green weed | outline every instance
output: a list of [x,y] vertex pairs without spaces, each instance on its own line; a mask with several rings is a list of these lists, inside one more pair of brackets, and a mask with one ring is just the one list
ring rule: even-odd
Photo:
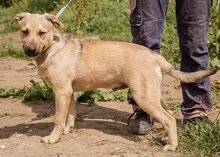
[[23,51],[24,50],[22,50],[18,48],[5,48],[0,45],[0,57],[11,56],[17,58],[23,59],[27,59],[27,57]]
[[[129,23],[128,0],[101,0],[103,1],[95,0],[91,1],[87,0],[76,0],[68,6],[64,13],[60,16],[60,20],[64,23],[66,27],[65,32],[81,36],[97,36],[101,39],[106,40],[131,41],[131,36]],[[61,7],[63,7],[66,2],[65,0],[58,0],[52,1],[38,0],[40,1],[32,0],[14,0],[12,7],[0,7],[0,33],[6,33],[16,31],[18,31],[18,25],[13,21],[13,17],[18,13],[23,12],[40,13],[49,12],[55,15]],[[180,50],[178,44],[178,37],[176,28],[175,7],[175,1],[170,1],[170,2],[166,18],[162,42],[161,52],[174,66],[179,67],[180,59]],[[210,27],[209,28],[209,37],[208,44],[210,55],[210,66],[215,67],[220,65],[219,50],[218,45],[216,39],[218,29],[217,26],[217,7],[217,1],[213,1],[213,5],[212,10]]]
[[54,94],[52,90],[45,82],[41,83],[40,82],[36,82],[33,80],[30,81],[31,85],[30,87],[25,87],[21,89],[8,89],[0,88],[0,97],[9,97],[13,98],[22,99],[29,101],[37,101],[42,100],[54,102]]
[[[86,0],[75,0],[65,11],[60,18],[66,27],[65,32],[70,33],[77,35],[84,36],[98,36],[102,39],[109,40],[118,40],[129,41],[131,40],[129,22],[128,2],[125,0],[116,1],[112,0],[106,0],[100,1],[96,0],[92,1]],[[23,12],[40,13],[49,12],[55,15],[63,5],[67,2],[63,0],[48,1],[42,0],[22,0],[9,7],[0,7],[0,32],[3,33],[18,31],[18,26],[13,20],[14,16],[18,13]]]
[[121,90],[113,92],[112,90],[102,90],[104,91],[98,90],[92,90],[90,91],[89,91],[78,93],[75,94],[75,100],[77,100],[79,102],[84,102],[88,103],[95,104],[99,101],[124,101],[126,99],[127,95],[127,90]]
[[180,107],[180,102],[170,102],[172,103],[167,103],[167,107],[168,106],[170,110],[174,111]]
[[26,92],[26,89],[25,88],[21,89],[10,89],[0,88],[0,97],[5,98],[9,97],[14,98],[19,98],[17,99],[22,98],[23,98]]
[[219,146],[220,140],[220,122],[218,121],[214,123],[207,122],[203,122],[196,124],[189,123],[181,125],[178,130],[178,134],[180,143],[180,151],[181,151],[187,154],[190,152],[192,154],[188,156],[195,156],[208,157],[206,156],[212,157],[216,157],[220,155],[220,144]]
[[[4,98],[9,97],[13,98],[22,99],[29,101],[38,101],[43,100],[51,102],[54,102],[55,100],[55,96],[51,87],[50,87],[44,82],[37,82],[33,80],[31,80],[30,83],[31,84],[30,87],[25,87],[21,89],[8,89],[0,88],[0,97]],[[110,90],[106,91],[96,90],[92,90],[90,91],[75,93],[74,97],[77,102],[83,102],[88,103],[95,104],[99,101],[124,101],[126,98],[127,94],[127,90],[123,90],[114,92]]]
[[164,30],[162,38],[161,47],[161,52],[164,57],[171,63],[176,67],[179,67],[180,59],[180,52],[178,40],[177,28],[176,24],[175,7],[175,3],[173,2],[171,2],[167,11],[166,19],[164,25]]
[[10,7],[8,7],[0,6],[0,33],[7,33],[11,32],[18,31],[18,25],[15,21],[14,23],[14,16],[19,13],[24,12],[39,13],[50,12],[56,8],[57,4],[58,3],[61,1],[57,0],[49,1],[41,0],[18,0],[14,2],[13,3]]
[[219,2],[218,9],[217,22],[217,40],[220,45],[220,4]]
[[[81,36],[98,36],[100,39],[107,40],[132,41],[131,40],[129,21],[128,1],[124,0],[117,1],[113,0],[101,0],[103,1],[95,0],[91,1],[87,0],[75,0],[67,9],[61,16],[60,18],[66,26],[66,32]],[[60,8],[66,3],[61,3],[58,8]],[[57,13],[54,10],[53,13]]]
[[[188,123],[178,122],[178,136],[179,146],[177,151],[178,151],[184,154],[184,156],[189,157],[216,157],[220,156],[220,144],[219,146],[220,140],[220,131],[219,133],[220,127],[220,121],[215,121],[217,122],[212,123],[208,121],[202,121],[204,122],[192,123]],[[167,139],[165,138],[167,135],[165,131],[157,130],[150,135],[150,136],[149,140],[152,145],[157,145],[161,147],[166,145],[167,143]]]

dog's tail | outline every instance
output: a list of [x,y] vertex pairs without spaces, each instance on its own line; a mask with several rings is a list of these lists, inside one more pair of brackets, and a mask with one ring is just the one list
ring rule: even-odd
[[155,54],[156,56],[157,61],[159,66],[160,66],[161,70],[167,73],[173,77],[181,81],[182,82],[186,83],[190,83],[195,82],[205,77],[215,74],[219,69],[213,69],[203,70],[195,72],[182,72],[173,68],[173,67],[164,57],[159,54]]

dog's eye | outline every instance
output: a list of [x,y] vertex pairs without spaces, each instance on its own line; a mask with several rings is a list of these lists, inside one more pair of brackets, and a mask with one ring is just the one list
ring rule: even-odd
[[28,30],[21,30],[22,34],[27,35],[28,34]]
[[41,31],[39,32],[39,36],[43,36],[48,32]]

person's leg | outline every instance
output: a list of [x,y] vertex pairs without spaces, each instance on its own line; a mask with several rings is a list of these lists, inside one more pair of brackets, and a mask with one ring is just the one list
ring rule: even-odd
[[[131,4],[132,4],[130,17],[131,31],[133,38],[132,42],[138,44],[145,46],[153,50],[154,51],[159,52],[160,50],[160,45],[162,34],[164,21],[169,1],[170,0],[130,0]],[[148,133],[151,129],[152,123],[152,121],[148,114],[144,112],[141,108],[139,108],[135,101],[134,101],[131,93],[129,90],[128,97],[128,102],[133,105],[133,108],[136,114],[132,114],[128,121],[128,126],[130,131],[136,134],[144,134]]]
[[[176,10],[177,24],[179,39],[179,44],[181,51],[181,71],[188,72],[195,72],[193,71],[203,70],[208,68],[208,61],[209,57],[208,52],[208,46],[207,41],[209,20],[210,16],[211,0],[176,0]],[[181,86],[182,86],[183,102],[181,108],[183,114],[185,118],[189,119],[201,115],[205,115],[204,112],[211,107],[210,85],[209,78],[205,78],[196,83],[192,83],[188,84],[182,83]]]
[[133,38],[132,42],[138,44],[145,46],[149,48],[154,51],[159,52],[160,50],[160,44],[163,30],[163,26],[166,13],[169,1],[170,0],[136,0],[136,7],[135,9],[130,15],[131,33]]

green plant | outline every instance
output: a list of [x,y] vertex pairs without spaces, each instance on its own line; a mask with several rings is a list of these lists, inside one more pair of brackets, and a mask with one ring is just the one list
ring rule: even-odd
[[[202,121],[204,122],[192,123],[188,123],[178,122],[178,136],[179,146],[177,151],[181,152],[185,157],[219,157],[220,153],[220,144],[219,146],[220,140],[220,131],[219,133],[220,127],[220,121],[215,121],[217,122],[212,123],[209,121]],[[148,137],[151,145],[157,145],[161,147],[166,145],[167,141],[166,137],[167,135],[165,131],[157,130],[157,129]]]
[[83,23],[84,21],[85,23],[86,13],[87,8],[89,5],[89,3],[92,3],[88,0],[76,0],[75,2],[74,13],[73,20],[73,24],[74,24],[72,28],[73,28],[73,33],[77,35],[81,35],[82,32],[80,30]]
[[211,22],[209,28],[209,36],[208,45],[210,57],[211,58],[210,61],[210,67],[217,68],[215,67],[220,67],[220,54],[219,43],[217,42],[218,36],[218,32],[220,27],[218,25],[218,18],[219,14],[217,9],[218,8],[213,6],[217,6],[217,1],[213,1],[213,4],[211,16]]
[[38,13],[51,12],[55,9],[56,11],[57,7],[57,6],[60,2],[60,0],[47,1],[43,0],[5,0],[3,1],[8,1],[10,7],[5,8],[0,6],[0,33],[6,33],[11,32],[18,31],[19,27],[18,27],[17,23],[14,22],[14,16],[19,13],[22,12]]
[[27,58],[24,52],[23,51],[23,50],[16,48],[8,48],[6,49],[1,47],[1,44],[0,46],[0,57],[9,56],[11,56],[17,58],[23,59],[27,59]]
[[24,99],[27,100],[40,100],[53,101],[54,103],[55,97],[54,99],[54,94],[52,88],[49,87],[46,82],[40,83],[41,82],[36,82],[33,80],[31,80],[30,83],[31,83],[31,87],[29,89],[28,87],[24,96]]
[[20,2],[22,0],[1,0],[0,2],[0,6],[7,7],[9,7],[15,4]]
[[6,89],[0,88],[0,97],[9,97],[21,99],[28,100],[28,101],[43,100],[54,102],[54,94],[51,88],[44,82],[40,83],[33,80],[30,81],[31,85],[30,87],[25,87],[21,89]]
[[[131,39],[129,22],[128,1],[124,0],[118,1],[110,0],[101,0],[103,1],[96,0],[92,1],[86,0],[75,0],[66,10],[61,16],[60,19],[65,23],[66,27],[66,31],[77,35],[84,36],[97,36],[104,40],[111,40],[130,41]],[[60,8],[65,4],[62,4],[58,6]]]
[[0,97],[4,98],[8,97],[15,98],[23,98],[23,96],[24,96],[26,92],[25,88],[21,89],[8,89],[0,88]]
[[[102,39],[107,40],[131,41],[130,28],[129,23],[128,0],[121,0],[117,1],[113,0],[101,0],[103,1],[96,0],[92,1],[86,0],[76,0],[70,4],[65,11],[60,17],[60,20],[64,23],[66,27],[65,32],[77,35],[84,36],[97,36]],[[20,12],[26,11],[34,13],[40,13],[49,12],[55,15],[61,7],[66,4],[66,0],[47,1],[41,0],[37,1],[33,0],[20,0],[19,2],[7,8],[0,8],[0,33],[6,33],[18,30],[18,25],[13,21],[13,17]],[[178,44],[178,37],[176,28],[175,7],[175,2],[171,0],[168,10],[166,18],[162,41],[162,45],[161,50],[163,55],[173,64],[177,67],[179,66],[180,58],[180,50]],[[214,67],[219,65],[219,52],[218,45],[216,40],[217,28],[217,8],[213,6],[217,6],[217,1],[213,1],[213,5],[211,17],[211,21],[209,29],[209,41],[208,43],[210,55],[210,66]]]
[[75,100],[77,100],[79,102],[85,102],[93,104],[95,104],[99,101],[124,101],[126,98],[127,94],[127,90],[121,90],[113,92],[112,90],[107,90],[103,91],[99,90],[92,90],[90,91],[89,91],[78,93],[75,94]]
[[178,128],[178,133],[180,144],[180,149],[181,151],[186,153],[190,152],[191,153],[195,156],[202,156],[206,157],[207,156],[212,157],[210,156],[216,157],[220,155],[220,144],[219,146],[220,140],[220,122],[216,121],[215,123],[205,122],[203,122],[196,124],[189,123],[180,125],[182,126]]
[[176,67],[179,67],[180,59],[180,55],[181,53],[179,47],[177,30],[175,12],[175,3],[173,0],[171,3],[170,1],[169,7],[167,11],[166,19],[164,24],[164,28],[161,45],[161,52],[164,57],[171,63]]
[[[48,86],[46,82],[37,82],[33,80],[30,80],[31,86],[29,87],[25,87],[21,89],[6,89],[0,88],[0,97],[4,97],[2,98],[8,97],[22,99],[29,101],[36,101],[43,100],[51,102],[54,102],[55,100],[55,96],[51,87]],[[95,104],[99,101],[124,101],[126,98],[127,94],[127,90],[123,90],[114,92],[110,90],[106,91],[96,90],[92,90],[90,91],[75,93],[74,97],[77,102],[84,102],[88,103]]]

